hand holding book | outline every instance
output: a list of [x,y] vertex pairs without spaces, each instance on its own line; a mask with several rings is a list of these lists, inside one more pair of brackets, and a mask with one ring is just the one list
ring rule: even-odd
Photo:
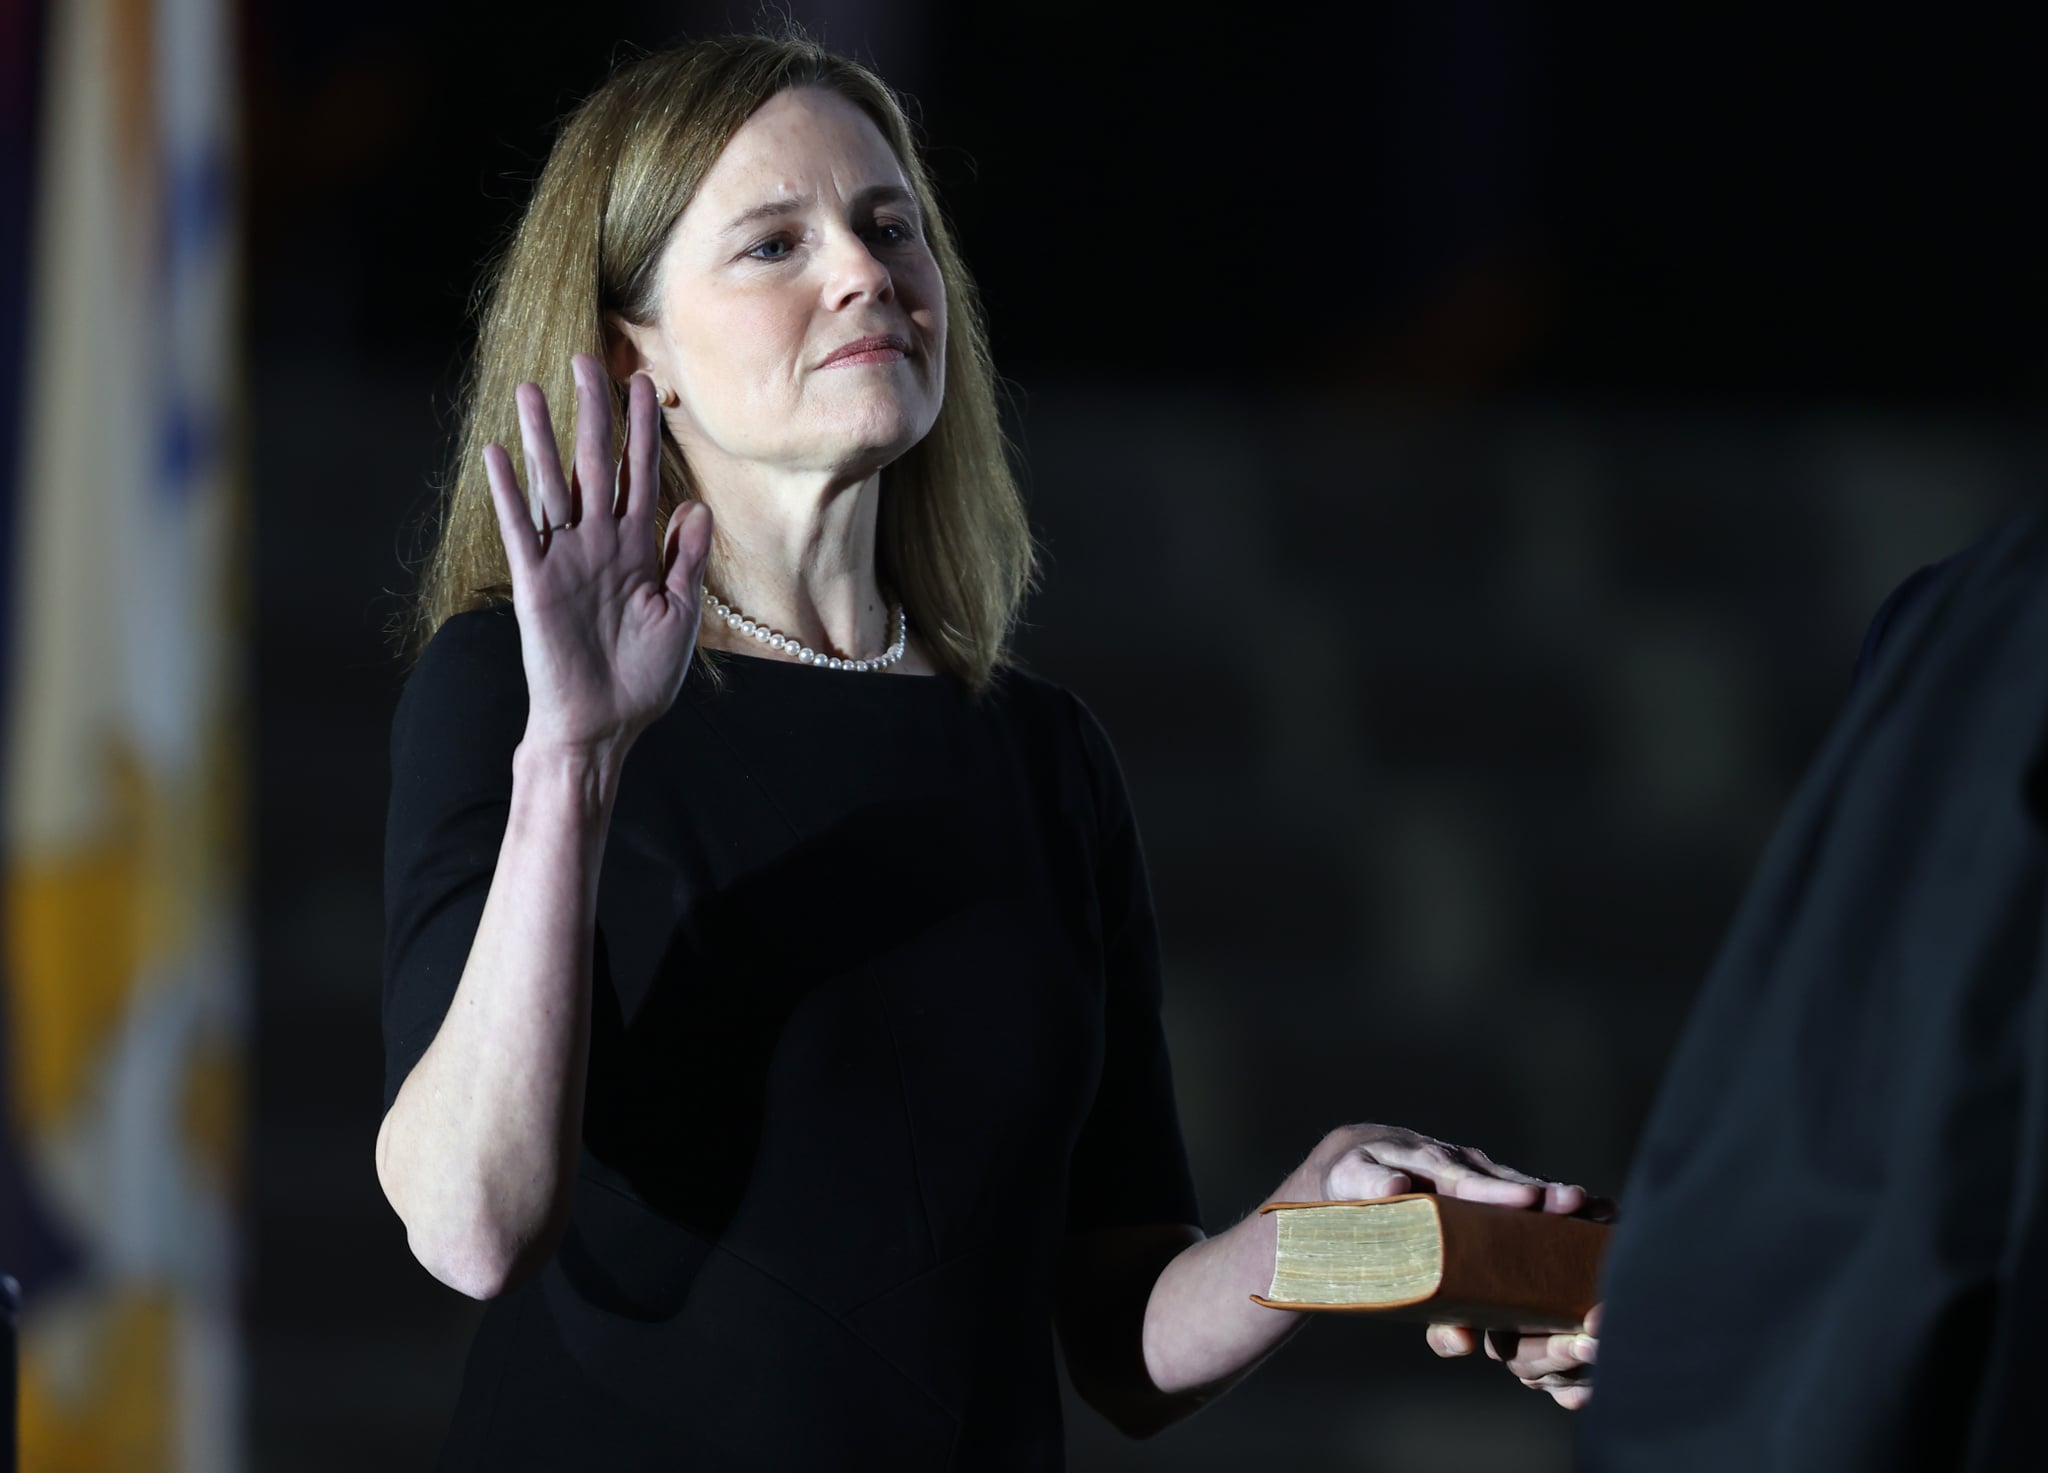
[[[1591,1197],[1580,1187],[1541,1180],[1492,1161],[1485,1153],[1392,1127],[1359,1124],[1332,1136],[1321,1173],[1322,1201],[1347,1204],[1420,1192],[1446,1199],[1542,1213],[1543,1221],[1418,1199],[1374,1209],[1370,1226],[1359,1213],[1342,1210],[1284,1214],[1283,1242],[1290,1237],[1300,1246],[1290,1265],[1290,1284],[1276,1271],[1272,1298],[1254,1297],[1280,1308],[1288,1295],[1342,1299],[1347,1307],[1404,1318],[1449,1318],[1446,1301],[1465,1311],[1493,1303],[1492,1327],[1432,1322],[1427,1341],[1439,1356],[1466,1356],[1484,1342],[1486,1353],[1533,1389],[1545,1390],[1569,1410],[1582,1406],[1591,1394],[1590,1368],[1597,1355],[1597,1305],[1589,1308],[1603,1232],[1586,1223],[1556,1221],[1567,1216],[1605,1222],[1613,1204]],[[1300,1274],[1331,1251],[1355,1269],[1360,1238],[1371,1239],[1369,1279],[1378,1275],[1378,1287],[1349,1289]],[[1385,1277],[1388,1273],[1424,1276],[1404,1289]],[[1366,1303],[1390,1295],[1401,1302]],[[1474,1302],[1456,1306],[1461,1294]]]
[[[1569,1410],[1581,1409],[1593,1395],[1592,1369],[1596,1361],[1601,1307],[1596,1304],[1588,1313],[1579,1332],[1525,1335],[1489,1330],[1482,1335],[1487,1357],[1501,1363],[1527,1387],[1548,1392],[1559,1405]],[[1428,1341],[1439,1356],[1453,1357],[1470,1354],[1482,1336],[1464,1326],[1432,1326]]]

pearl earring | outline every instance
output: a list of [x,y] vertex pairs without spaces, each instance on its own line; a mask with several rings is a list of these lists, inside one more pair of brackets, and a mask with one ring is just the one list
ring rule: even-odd
[[679,405],[679,394],[671,387],[656,386],[656,395],[658,404],[665,408],[673,408]]

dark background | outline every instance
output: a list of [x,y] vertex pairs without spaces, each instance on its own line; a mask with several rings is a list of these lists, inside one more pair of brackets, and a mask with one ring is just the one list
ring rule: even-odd
[[[1843,696],[1864,621],[1894,582],[1967,541],[2040,483],[2048,360],[2048,251],[2037,209],[2042,116],[2023,38],[1957,22],[1805,21],[1478,2],[1215,9],[839,3],[789,10],[914,96],[942,193],[983,291],[1047,563],[1020,650],[1095,706],[1120,747],[1155,871],[1184,1118],[1210,1232],[1231,1226],[1334,1124],[1383,1119],[1478,1145],[1523,1167],[1616,1192],[1663,1061],[1764,838]],[[449,1411],[475,1309],[416,1266],[374,1180],[384,742],[402,673],[387,639],[446,447],[476,272],[512,223],[558,119],[624,52],[753,21],[741,4],[252,5],[246,15],[250,379],[257,537],[258,989],[247,1318],[257,1470],[426,1469]],[[1069,1405],[1074,1468],[1322,1468],[1568,1466],[1571,1419],[1490,1366],[1437,1363],[1414,1331],[1319,1322],[1217,1407],[1142,1445]]]

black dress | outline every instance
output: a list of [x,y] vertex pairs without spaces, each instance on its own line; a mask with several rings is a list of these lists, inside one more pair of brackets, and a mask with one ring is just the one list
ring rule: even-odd
[[2048,522],[2031,515],[1902,587],[1874,621],[1854,693],[1774,837],[1685,1031],[1638,1150],[1607,1272],[1598,1386],[1584,1421],[1580,1465],[1597,1473],[1677,1473],[1738,1468],[1757,1473],[1921,1473],[2048,1468],[2048,1424],[2038,1403],[2048,1299],[2048,776]]
[[[625,763],[600,877],[583,1150],[567,1236],[537,1279],[490,1303],[473,1347],[443,1465],[446,1469],[1058,1469],[1064,1461],[1049,1304],[1063,1236],[1109,1226],[1198,1222],[1161,1026],[1159,956],[1139,840],[1111,746],[1077,698],[1015,670],[977,703],[957,679],[829,672],[779,660],[733,656],[716,691],[694,665],[673,708],[641,737]],[[527,706],[516,619],[504,606],[450,619],[411,676],[394,721],[386,868],[386,1106],[431,1040],[458,984],[496,863]]]

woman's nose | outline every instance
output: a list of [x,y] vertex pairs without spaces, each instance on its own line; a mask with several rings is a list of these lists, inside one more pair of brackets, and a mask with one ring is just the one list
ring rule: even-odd
[[857,234],[850,231],[833,232],[825,248],[835,306],[865,295],[884,302],[893,299],[893,280],[887,267]]

